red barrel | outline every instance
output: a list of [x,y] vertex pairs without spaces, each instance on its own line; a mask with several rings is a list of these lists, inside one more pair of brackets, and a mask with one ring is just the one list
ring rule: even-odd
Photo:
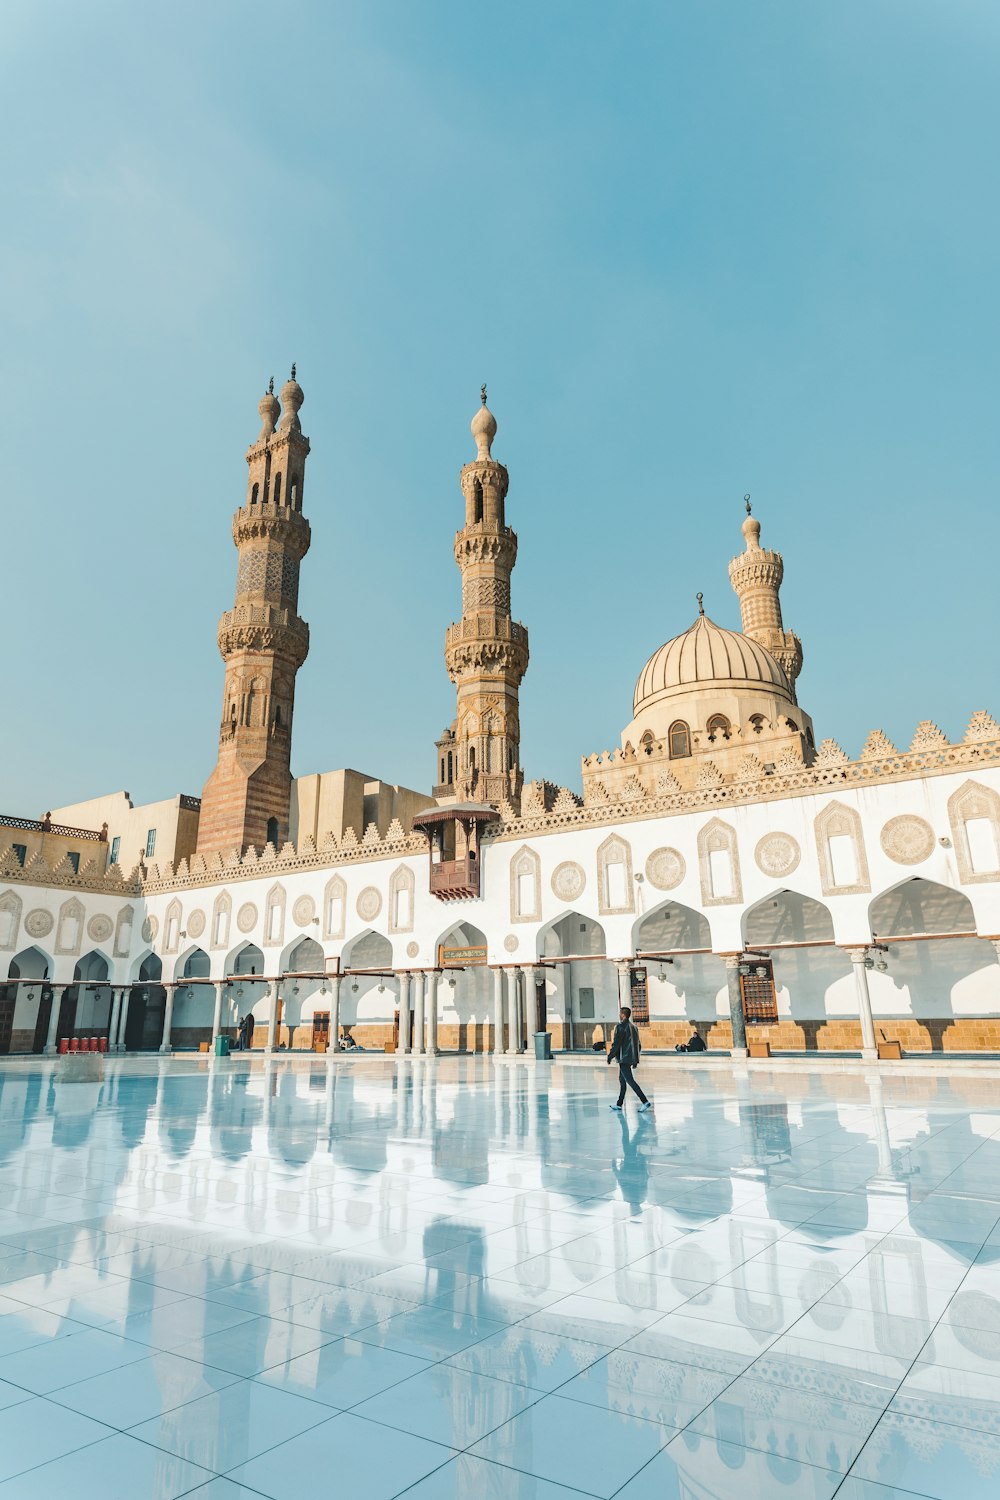
[[99,1038],[99,1051],[102,1053],[107,1053],[108,1047],[108,1039],[105,1035]]
[[78,1038],[73,1037],[69,1039],[69,1051],[74,1054],[80,1050],[80,1043]]
[[60,1055],[66,1055],[69,1050],[69,1039],[64,1037],[59,1041],[58,1050]]

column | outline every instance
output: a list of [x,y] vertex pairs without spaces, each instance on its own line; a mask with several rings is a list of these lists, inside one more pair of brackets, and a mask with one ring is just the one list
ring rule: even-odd
[[159,1050],[161,1054],[169,1054],[172,1050],[171,1042],[172,1020],[174,999],[177,983],[168,983],[164,985],[166,998],[162,1038]]
[[331,989],[330,1018],[328,1060],[339,1056],[340,1028],[340,1002],[341,988],[343,976],[338,973],[329,977]]
[[735,1058],[746,1058],[747,1052],[746,1027],[739,973],[740,955],[736,954],[723,955],[725,961],[732,1036],[731,1056]]
[[274,978],[270,982],[270,1013],[268,1037],[266,1052],[273,1055],[277,1051],[278,1034],[279,980]]
[[114,987],[112,993],[112,1006],[108,1030],[108,1052],[112,1053],[116,1050],[115,1046],[123,997],[125,992],[122,987]]
[[492,1050],[495,1056],[501,1055],[504,1050],[503,1028],[504,1024],[504,989],[503,970],[496,967],[493,971],[494,1026],[493,1046]]
[[432,1055],[438,1055],[438,988],[441,975],[439,971],[433,971],[427,975],[427,1023],[428,1033],[426,1051]]
[[116,1044],[116,1051],[123,1052],[127,1049],[125,1041],[128,1013],[133,988],[130,984],[123,990],[123,994],[119,1024],[119,1031]]
[[52,996],[50,1016],[44,1054],[50,1056],[57,1054],[57,1034],[62,998],[67,985],[63,984],[52,984],[51,989]]
[[631,960],[623,960],[616,962],[617,977],[620,1008],[631,1008]]
[[858,1000],[862,1037],[862,1058],[869,1061],[877,1059],[877,1049],[866,966],[867,947],[847,949],[853,967]]
[[408,1055],[410,1051],[410,1018],[411,1014],[410,999],[411,973],[403,972],[399,975],[400,985],[400,1014],[398,1055]]
[[422,1056],[424,1052],[425,999],[425,985],[426,977],[423,971],[419,971],[414,976],[415,988],[413,1054]]
[[533,1056],[534,1048],[534,1037],[539,1028],[539,1023],[535,977],[535,969],[523,966],[520,971],[524,992],[527,1023],[527,1042],[528,1050]]
[[215,994],[212,1034],[212,1043],[213,1047],[221,1032],[223,998],[225,981],[219,980],[214,982]]
[[520,1049],[519,1003],[518,994],[518,971],[515,967],[505,971],[507,1002],[508,1030],[508,1040],[507,1051],[508,1055],[516,1056]]

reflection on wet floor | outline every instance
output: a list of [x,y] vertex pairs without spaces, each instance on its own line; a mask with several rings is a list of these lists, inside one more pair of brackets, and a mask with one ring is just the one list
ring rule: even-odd
[[607,1069],[576,1064],[548,1069],[477,1059],[286,1059],[109,1061],[102,1082],[72,1082],[40,1059],[0,1071],[0,1500],[58,1494],[143,1497],[304,1497],[335,1474],[338,1493],[418,1500],[572,1500],[573,1495],[740,1500],[768,1497],[973,1500],[1000,1492],[1000,1118],[996,1079],[958,1073],[887,1077],[804,1068],[796,1074],[673,1066],[646,1069],[657,1107],[648,1117],[609,1112]]

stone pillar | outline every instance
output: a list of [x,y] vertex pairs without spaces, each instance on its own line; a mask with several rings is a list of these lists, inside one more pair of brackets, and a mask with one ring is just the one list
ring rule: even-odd
[[517,1028],[518,1018],[517,987],[517,969],[504,970],[505,1007],[507,1023],[507,1039],[506,1054],[512,1056],[517,1054],[519,1037]]
[[631,1009],[631,994],[630,977],[632,965],[630,959],[616,962],[617,977],[620,1007]]
[[410,1051],[410,1022],[411,1008],[410,999],[411,973],[404,972],[399,975],[400,985],[399,1033],[398,1054],[403,1055],[408,1055]]
[[739,970],[740,954],[723,955],[725,961],[732,1036],[731,1056],[735,1058],[746,1058],[747,1052],[746,1025],[741,991]]
[[270,983],[270,1013],[267,1044],[265,1049],[268,1054],[273,1054],[277,1051],[278,1039],[278,1033],[279,979],[272,979]]
[[441,975],[439,971],[433,971],[427,975],[427,1040],[426,1051],[432,1055],[438,1055],[438,988]]
[[161,1054],[168,1054],[172,1053],[171,1036],[174,999],[177,987],[177,983],[168,983],[164,985],[166,996],[162,1038],[159,1050]]
[[424,1055],[425,1001],[425,990],[426,976],[423,971],[418,971],[414,976],[415,988],[413,1054],[419,1056]]
[[877,1050],[866,965],[867,947],[847,949],[853,968],[857,993],[862,1037],[862,1058],[869,1061],[877,1060]]
[[64,992],[67,987],[65,984],[52,984],[51,989],[52,997],[49,1023],[44,1053],[47,1056],[57,1055],[57,1033],[62,999]]
[[123,992],[119,1023],[119,1031],[116,1043],[116,1051],[123,1052],[127,1049],[125,1040],[127,1024],[128,1012],[134,986],[128,985]]
[[493,1051],[494,1056],[501,1055],[504,1050],[503,1030],[504,1026],[504,988],[503,971],[499,968],[494,968],[493,974],[494,1022]]
[[331,989],[330,1018],[328,1059],[339,1055],[340,1009],[340,999],[343,976],[338,973],[329,977]]
[[225,980],[214,981],[215,995],[212,1034],[213,1049],[217,1039],[221,1033],[222,1025],[222,1011]]
[[535,969],[525,966],[520,969],[521,978],[524,990],[527,1027],[527,1045],[529,1053],[533,1055],[534,1047],[533,1038],[539,1027],[537,1000],[537,993],[535,983]]
[[114,987],[112,993],[112,1006],[108,1030],[108,1053],[116,1051],[116,1040],[119,1023],[120,1011],[125,990],[121,987]]

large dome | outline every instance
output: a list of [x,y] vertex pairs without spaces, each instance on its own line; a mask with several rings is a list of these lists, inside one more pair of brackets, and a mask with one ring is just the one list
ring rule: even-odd
[[634,694],[634,716],[654,702],[700,687],[745,684],[776,690],[782,697],[793,698],[789,682],[780,664],[766,649],[747,636],[720,627],[705,615],[701,615],[687,631],[664,644],[647,662],[637,681]]

